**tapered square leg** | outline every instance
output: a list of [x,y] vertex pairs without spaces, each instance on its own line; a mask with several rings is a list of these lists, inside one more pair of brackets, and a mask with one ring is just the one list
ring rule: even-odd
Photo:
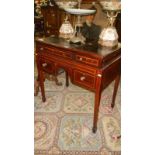
[[46,100],[46,98],[44,97],[42,97],[42,101],[45,102]]
[[46,100],[45,95],[44,84],[43,71],[40,70],[39,74],[40,86],[42,97],[42,101],[45,102]]
[[100,103],[101,93],[101,85],[102,81],[101,83],[101,77],[100,76],[98,77],[97,78],[96,86],[97,84],[97,89],[95,93],[95,98],[94,113],[93,128],[92,130],[94,134],[95,132],[96,134],[97,128],[98,116]]
[[93,127],[92,130],[93,133],[96,133],[97,129],[97,127]]
[[69,85],[69,83],[68,72],[67,71],[65,72],[66,76],[66,87],[70,86]]
[[118,75],[115,80],[115,82],[113,94],[111,106],[113,108],[115,104],[115,101],[118,88],[120,79],[120,75]]

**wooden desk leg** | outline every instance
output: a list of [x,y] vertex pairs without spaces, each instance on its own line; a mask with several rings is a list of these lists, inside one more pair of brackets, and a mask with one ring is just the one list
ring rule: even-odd
[[98,77],[96,84],[97,85],[97,89],[95,93],[95,98],[94,113],[93,128],[92,130],[94,134],[95,132],[96,134],[97,128],[98,116],[100,103],[101,93],[101,77]]
[[111,106],[113,108],[115,104],[115,100],[118,88],[120,79],[120,75],[118,75],[115,80],[115,82],[113,94]]
[[39,74],[39,79],[40,83],[39,81],[41,90],[42,97],[42,101],[45,102],[46,100],[45,95],[44,84],[44,80],[43,73],[40,69]]
[[66,77],[66,87],[70,86],[69,85],[69,82],[68,73],[69,72],[65,71]]
[[34,96],[37,96],[39,91],[39,80],[35,80],[34,83]]

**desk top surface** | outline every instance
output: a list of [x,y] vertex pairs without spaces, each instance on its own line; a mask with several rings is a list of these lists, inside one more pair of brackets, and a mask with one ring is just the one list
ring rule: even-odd
[[100,56],[102,56],[102,57],[110,54],[111,53],[119,51],[119,50],[121,47],[120,42],[118,45],[115,49],[112,49],[104,48],[97,44],[83,44],[85,45],[81,44],[82,45],[72,44],[68,42],[70,41],[67,41],[64,39],[56,37],[49,37],[45,38],[42,38],[35,40],[49,45],[51,45],[56,47],[68,49],[74,51],[86,52]]

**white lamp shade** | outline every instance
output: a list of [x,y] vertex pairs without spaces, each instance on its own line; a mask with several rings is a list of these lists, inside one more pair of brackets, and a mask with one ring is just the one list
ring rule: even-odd
[[117,45],[118,43],[118,35],[115,27],[107,27],[109,28],[104,28],[101,33],[99,37],[99,44],[103,45],[101,46],[113,47]]
[[64,22],[61,26],[59,31],[60,35],[60,37],[65,38],[69,38],[73,35],[74,31],[72,26],[69,21],[64,21]]

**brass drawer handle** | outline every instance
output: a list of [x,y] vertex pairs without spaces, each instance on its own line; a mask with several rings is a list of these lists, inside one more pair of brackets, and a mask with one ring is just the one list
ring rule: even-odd
[[42,66],[45,67],[47,66],[47,63],[43,63]]
[[87,78],[84,76],[83,76],[79,78],[81,79],[79,80],[83,81]]
[[41,46],[40,50],[44,50],[43,46],[42,48]]
[[98,77],[102,77],[102,75],[101,74],[97,74]]
[[81,62],[83,60],[81,56],[79,59]]

